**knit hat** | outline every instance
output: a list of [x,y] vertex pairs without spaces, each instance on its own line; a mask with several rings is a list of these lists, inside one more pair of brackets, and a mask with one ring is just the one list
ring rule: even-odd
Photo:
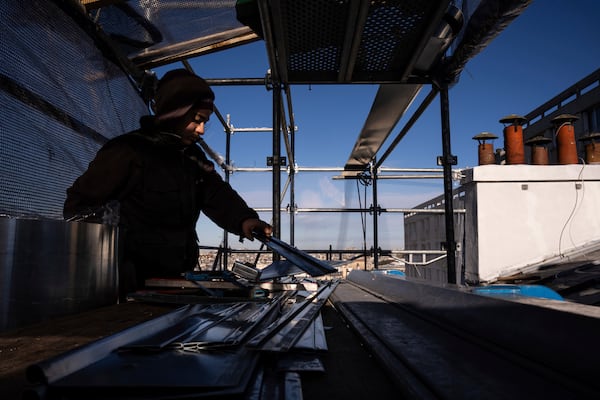
[[154,98],[155,102],[154,110],[157,119],[162,121],[179,118],[183,116],[193,107],[200,109],[207,109],[212,111],[214,108],[213,102],[215,97],[214,93],[204,79],[192,73],[185,69],[177,69],[167,72],[158,83],[156,93]]

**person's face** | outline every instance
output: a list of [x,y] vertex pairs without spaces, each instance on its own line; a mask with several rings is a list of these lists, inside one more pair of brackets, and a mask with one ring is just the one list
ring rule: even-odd
[[185,122],[181,134],[181,141],[186,147],[196,142],[200,136],[204,134],[205,126],[209,119],[212,112],[209,110],[203,109],[198,110],[191,110],[186,116]]

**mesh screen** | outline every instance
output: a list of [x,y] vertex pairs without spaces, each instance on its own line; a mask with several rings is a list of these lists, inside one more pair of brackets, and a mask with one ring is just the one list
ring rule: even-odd
[[[289,0],[280,0],[281,14],[274,16],[276,28],[281,23],[287,64],[289,82],[318,82],[337,81],[339,72],[345,73],[345,61],[352,64],[352,81],[373,81],[384,80],[399,81],[406,69],[412,68],[411,62],[419,55],[429,32],[437,24],[439,11],[446,9],[448,1],[390,0],[372,0],[361,4],[367,4],[364,27],[359,9],[356,16],[354,10],[356,3],[349,0],[330,1],[310,0],[299,1]],[[356,50],[354,41],[359,38]]]
[[367,77],[391,71],[398,75],[407,66],[414,55],[420,41],[427,29],[438,6],[435,2],[396,0],[371,2],[357,58],[356,77]]
[[121,69],[103,57],[89,36],[75,24],[73,20],[51,2],[43,0],[22,2],[17,0],[0,1],[0,52],[1,56],[0,73],[0,215],[52,218],[62,218],[62,209],[67,189],[85,169],[100,147],[107,140],[137,127],[140,116],[147,113],[147,109],[126,75]]
[[104,2],[104,6],[98,10],[91,10],[91,13],[105,32],[110,35],[113,41],[119,44],[128,57],[139,65],[155,61],[155,57],[174,57],[199,48],[212,45],[228,39],[251,33],[250,29],[244,26],[236,19],[235,0],[175,0],[163,1],[141,0],[125,2]]
[[307,0],[302,2],[292,1],[282,2],[282,14],[286,23],[286,40],[289,56],[287,60],[290,73],[300,75],[304,73],[317,71],[330,80],[335,80],[338,72],[342,49],[341,45],[345,37],[346,23],[349,11],[349,1],[327,2],[316,0]]

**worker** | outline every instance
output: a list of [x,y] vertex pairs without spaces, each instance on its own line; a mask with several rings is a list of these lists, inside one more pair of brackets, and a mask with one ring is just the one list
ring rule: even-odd
[[128,293],[143,288],[146,279],[157,277],[176,277],[187,271],[193,271],[198,264],[199,251],[196,224],[201,211],[222,228],[243,238],[253,239],[253,231],[270,238],[273,227],[259,219],[258,215],[216,171],[214,165],[195,142],[204,134],[205,125],[213,112],[214,93],[204,79],[184,69],[168,71],[158,82],[153,107],[154,115],[142,116],[139,129],[114,138],[101,148],[86,170],[68,189],[63,212],[64,218],[70,221],[87,221],[119,224],[123,244],[119,274],[120,299],[125,299]]

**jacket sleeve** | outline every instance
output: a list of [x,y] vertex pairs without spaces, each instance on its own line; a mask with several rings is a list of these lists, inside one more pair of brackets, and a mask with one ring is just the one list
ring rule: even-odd
[[131,145],[120,140],[115,140],[107,143],[90,163],[87,170],[67,190],[67,196],[63,210],[63,217],[67,219],[77,216],[88,217],[87,220],[97,220],[102,215],[93,215],[111,200],[118,200],[139,168],[140,162],[136,152]]
[[228,231],[237,235],[242,235],[242,222],[247,219],[252,218],[258,218],[256,211],[249,207],[240,195],[226,182],[215,171],[204,173],[199,189],[202,212],[220,227]]

